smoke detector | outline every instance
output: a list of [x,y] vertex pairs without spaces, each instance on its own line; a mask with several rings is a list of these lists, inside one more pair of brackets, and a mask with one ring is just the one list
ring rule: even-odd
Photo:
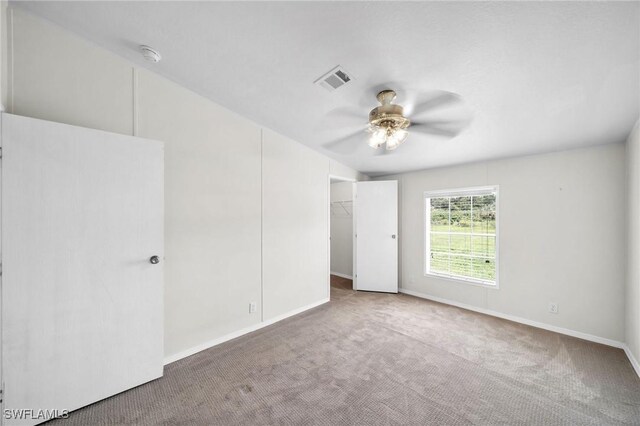
[[161,59],[161,57],[160,53],[156,50],[146,45],[141,45],[140,48],[142,54],[145,59],[149,61],[154,63],[158,63]]
[[341,66],[337,66],[314,82],[314,83],[324,88],[329,91],[333,91],[346,84],[354,78],[345,70]]

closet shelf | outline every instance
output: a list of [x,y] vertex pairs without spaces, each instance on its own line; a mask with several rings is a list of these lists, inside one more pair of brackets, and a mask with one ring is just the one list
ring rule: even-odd
[[352,200],[337,200],[330,203],[331,207],[331,212],[332,216],[350,217],[353,214],[351,213],[352,207]]

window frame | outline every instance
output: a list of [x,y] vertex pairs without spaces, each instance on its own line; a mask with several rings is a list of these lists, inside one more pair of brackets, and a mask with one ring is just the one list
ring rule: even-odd
[[[423,194],[423,224],[424,228],[423,237],[423,272],[425,277],[429,277],[491,289],[499,289],[499,230],[500,226],[499,209],[499,185],[491,185],[489,186],[484,186],[425,191]],[[494,192],[496,197],[495,208],[496,219],[495,222],[495,282],[475,278],[444,274],[429,271],[428,255],[430,252],[430,234],[431,230],[430,205],[430,198],[464,196],[485,194],[488,192]]]

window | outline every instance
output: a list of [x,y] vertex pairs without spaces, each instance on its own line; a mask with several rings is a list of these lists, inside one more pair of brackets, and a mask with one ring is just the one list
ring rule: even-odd
[[425,193],[426,227],[426,256],[425,273],[484,285],[497,286],[497,245],[498,215],[497,209],[498,191],[497,186],[457,190],[430,192]]

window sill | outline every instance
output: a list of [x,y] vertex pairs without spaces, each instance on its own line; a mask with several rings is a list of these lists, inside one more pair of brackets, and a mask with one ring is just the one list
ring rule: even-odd
[[465,278],[438,274],[428,272],[424,274],[425,277],[429,277],[441,279],[458,283],[466,284],[495,290],[499,289],[498,280],[494,283],[485,282],[483,281]]

